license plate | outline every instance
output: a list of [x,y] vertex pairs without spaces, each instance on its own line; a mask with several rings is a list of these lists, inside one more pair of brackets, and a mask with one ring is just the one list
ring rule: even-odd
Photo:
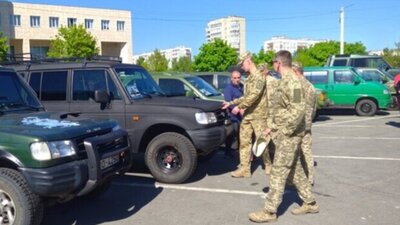
[[119,155],[114,155],[116,156],[110,156],[112,157],[105,158],[100,161],[100,166],[101,170],[105,169],[119,162]]

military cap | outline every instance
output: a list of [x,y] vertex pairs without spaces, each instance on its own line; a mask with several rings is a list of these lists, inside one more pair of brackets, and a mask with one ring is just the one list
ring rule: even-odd
[[255,156],[257,157],[261,156],[266,149],[271,139],[271,137],[270,135],[266,136],[262,135],[257,138],[252,147],[252,151]]
[[253,57],[251,56],[253,55],[249,52],[247,51],[243,53],[239,56],[239,61],[237,65],[241,65],[245,59]]

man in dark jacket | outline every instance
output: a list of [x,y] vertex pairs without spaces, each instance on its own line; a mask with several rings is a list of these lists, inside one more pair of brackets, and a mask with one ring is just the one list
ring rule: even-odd
[[[225,144],[225,155],[230,157],[234,156],[232,154],[233,147],[234,145],[239,146],[238,144],[239,124],[242,119],[242,115],[240,112],[235,114],[231,111],[237,106],[231,105],[233,106],[229,106],[230,117],[232,124],[233,128],[233,132],[232,135],[227,138]],[[231,74],[231,83],[226,86],[224,90],[224,99],[228,102],[240,97],[243,95],[243,85],[241,82],[241,74],[238,70],[234,70]]]

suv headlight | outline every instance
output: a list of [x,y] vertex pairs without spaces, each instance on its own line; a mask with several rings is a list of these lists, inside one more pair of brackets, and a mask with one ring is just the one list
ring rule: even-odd
[[65,141],[43,142],[38,142],[32,143],[30,147],[33,158],[40,161],[54,159],[68,156],[75,155],[76,154],[76,150],[72,142],[68,140],[63,140]]
[[388,95],[386,94],[390,94],[388,90],[386,89],[384,89],[383,92],[383,94]]
[[217,119],[214,113],[213,113],[200,112],[195,114],[196,121],[200,124],[207,124],[216,123],[217,121]]

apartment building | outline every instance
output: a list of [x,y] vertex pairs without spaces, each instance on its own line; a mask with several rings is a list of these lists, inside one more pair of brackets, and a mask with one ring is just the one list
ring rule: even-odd
[[218,19],[210,21],[207,25],[206,32],[207,42],[210,42],[217,38],[221,39],[227,42],[231,47],[235,49],[238,54],[243,54],[246,50],[246,29],[245,18],[241,17],[233,16],[229,16],[227,17]]
[[8,39],[10,47],[10,53],[14,54],[29,53],[36,56],[42,57],[46,55],[50,45],[50,40],[54,39],[57,34],[60,27],[67,27],[82,24],[96,39],[101,55],[122,57],[123,62],[132,63],[132,42],[131,19],[131,12],[123,10],[101,9],[65,6],[41,4],[20,3],[4,1],[0,1],[0,30]]
[[271,38],[271,40],[268,40],[264,42],[264,46],[263,46],[265,51],[272,50],[276,52],[282,50],[286,50],[292,53],[292,54],[298,50],[301,49],[308,48],[317,43],[326,41],[328,40],[312,40],[307,38],[295,39],[289,38],[285,36],[276,36]]
[[[189,48],[182,46],[178,46],[178,47],[167,49],[159,50],[161,54],[163,54],[166,58],[168,61],[168,67],[171,68],[172,68],[172,64],[173,60],[177,60],[182,57],[187,57],[191,58],[192,54],[191,53],[191,48]],[[147,60],[149,56],[153,54],[155,52],[148,52],[144,53],[136,55],[133,56],[133,61],[135,64],[140,57],[141,57]]]

